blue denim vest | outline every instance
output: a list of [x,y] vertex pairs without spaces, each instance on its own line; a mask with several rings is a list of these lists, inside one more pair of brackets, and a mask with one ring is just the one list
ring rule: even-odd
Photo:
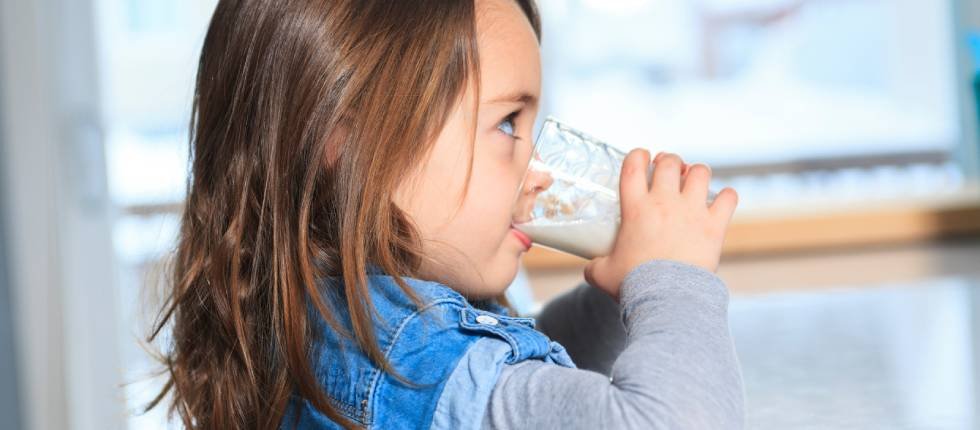
[[[420,428],[445,429],[476,429],[480,427],[492,389],[504,365],[534,359],[569,367],[576,367],[563,347],[535,329],[533,319],[510,316],[505,308],[491,300],[470,303],[459,293],[442,284],[411,278],[403,278],[425,304],[421,308],[416,306],[395,283],[393,278],[375,270],[368,270],[371,300],[377,312],[374,316],[374,333],[381,349],[395,372],[416,386],[407,384],[374,365],[353,340],[339,335],[317,317],[320,339],[312,361],[317,378],[332,405],[346,417],[368,429],[397,429]],[[289,404],[281,425],[283,429],[335,429],[341,427],[319,412],[307,401],[294,396]],[[339,277],[325,278],[324,297],[342,326],[351,327]]]

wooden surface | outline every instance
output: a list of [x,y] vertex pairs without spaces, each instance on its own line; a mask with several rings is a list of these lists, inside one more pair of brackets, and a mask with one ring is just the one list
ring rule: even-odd
[[[738,295],[748,295],[877,286],[892,284],[904,284],[953,277],[967,277],[980,280],[980,238],[975,237],[837,249],[812,250],[769,255],[749,254],[723,258],[717,273],[732,293]],[[584,282],[581,266],[569,266],[561,268],[527,270],[530,291],[537,303],[543,304],[558,294]]]

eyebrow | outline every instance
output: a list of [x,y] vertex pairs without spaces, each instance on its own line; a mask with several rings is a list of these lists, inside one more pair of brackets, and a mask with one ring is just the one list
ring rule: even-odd
[[537,105],[537,97],[526,91],[521,90],[500,95],[490,100],[484,101],[484,103],[516,102],[531,105]]

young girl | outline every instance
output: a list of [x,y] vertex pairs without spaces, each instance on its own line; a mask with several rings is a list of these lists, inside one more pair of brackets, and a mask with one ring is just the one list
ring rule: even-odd
[[[633,150],[623,164],[621,184],[622,223],[612,254],[589,262],[584,284],[546,306],[537,321],[512,315],[500,297],[517,273],[520,257],[531,245],[511,225],[513,211],[548,184],[522,181],[532,150],[531,136],[540,94],[539,20],[532,0],[220,0],[207,33],[197,76],[191,145],[192,167],[168,299],[151,338],[167,339],[163,358],[169,380],[152,407],[167,398],[186,428],[486,428],[740,428],[744,421],[741,376],[727,324],[728,289],[714,274],[727,225],[736,205],[736,192],[725,188],[709,208],[705,203],[711,171],[702,164],[687,166],[674,154]],[[652,182],[647,183],[646,170],[651,161],[657,164]]]

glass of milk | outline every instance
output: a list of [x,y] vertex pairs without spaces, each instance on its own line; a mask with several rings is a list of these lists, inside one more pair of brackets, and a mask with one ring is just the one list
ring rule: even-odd
[[[533,154],[521,186],[515,207],[513,226],[530,237],[536,244],[588,259],[610,254],[620,224],[619,179],[625,153],[552,117],[547,117],[534,144]],[[710,204],[717,194],[710,192],[706,204]],[[648,183],[653,169],[652,163],[648,172]]]

